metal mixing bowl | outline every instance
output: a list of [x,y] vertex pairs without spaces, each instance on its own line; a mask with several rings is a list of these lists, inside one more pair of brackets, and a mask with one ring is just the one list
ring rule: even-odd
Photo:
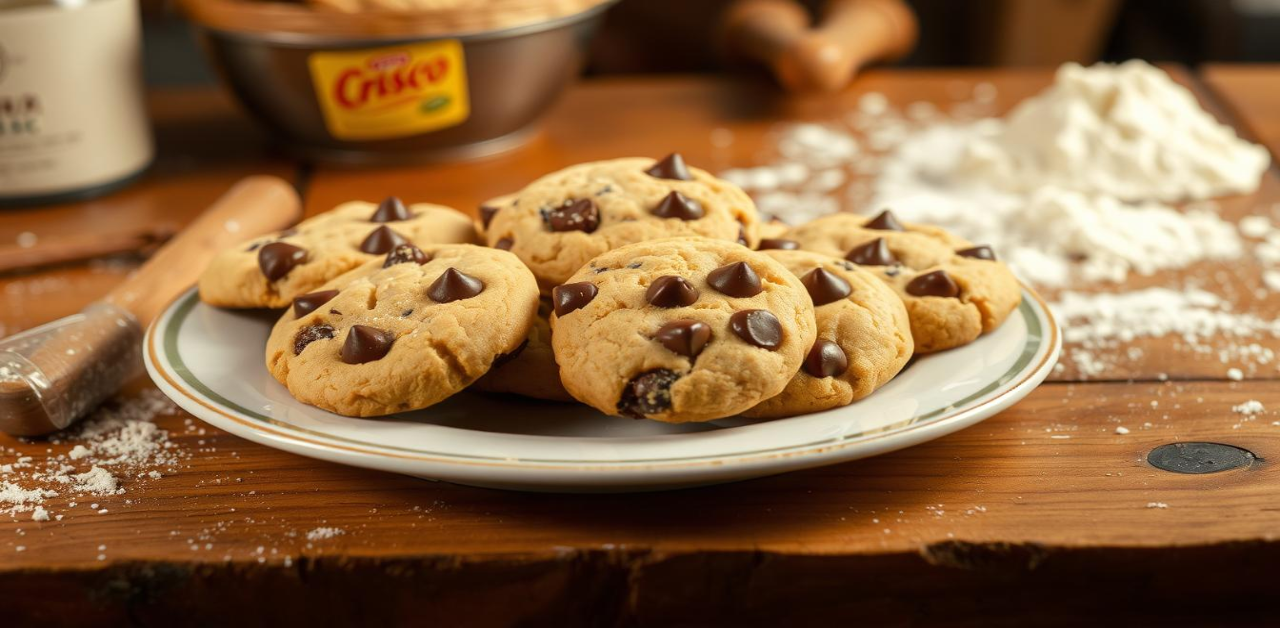
[[[200,32],[206,51],[222,77],[246,108],[282,140],[287,150],[306,159],[357,164],[384,164],[471,158],[510,149],[526,141],[535,129],[534,124],[579,71],[590,38],[612,0],[575,14],[507,29],[451,35],[383,38],[350,38],[286,32],[229,31],[201,24]],[[325,106],[313,80],[312,57],[317,53],[356,52],[452,39],[461,43],[470,109],[466,119],[452,126],[390,138],[368,139],[335,137],[326,121]]]

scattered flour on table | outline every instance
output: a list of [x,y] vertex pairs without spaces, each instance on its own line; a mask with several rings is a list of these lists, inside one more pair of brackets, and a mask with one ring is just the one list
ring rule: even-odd
[[1249,400],[1232,407],[1232,411],[1238,414],[1249,416],[1257,415],[1265,412],[1265,407],[1263,403],[1257,400]]
[[[1277,335],[1272,317],[1235,312],[1228,294],[1214,294],[1203,285],[1176,285],[1120,293],[1114,285],[1136,276],[1186,268],[1202,261],[1236,260],[1249,255],[1263,266],[1253,296],[1280,291],[1280,233],[1271,217],[1255,215],[1235,224],[1221,217],[1214,196],[1255,192],[1270,160],[1266,149],[1243,140],[1200,107],[1194,95],[1157,68],[1138,60],[1118,65],[1061,66],[1051,87],[1020,104],[1004,118],[991,118],[995,87],[970,88],[971,99],[953,103],[948,111],[912,104],[898,111],[882,94],[868,94],[842,120],[788,125],[776,131],[777,159],[768,165],[724,171],[725,178],[748,189],[763,211],[794,225],[837,210],[871,213],[887,206],[904,219],[939,224],[975,242],[989,244],[1026,281],[1061,297],[1053,308],[1065,319],[1069,346],[1063,357],[1084,376],[1101,374],[1121,362],[1141,358],[1141,349],[1125,346],[1135,338],[1180,334],[1182,348],[1219,358],[1228,377],[1245,372],[1225,365],[1237,361],[1251,373],[1274,360],[1274,352],[1251,339]],[[1230,346],[1215,347],[1210,341],[1215,334],[1232,338]],[[1280,218],[1280,205],[1270,211]]]
[[[164,471],[173,473],[182,460],[191,454],[177,449],[166,431],[153,424],[155,417],[173,413],[176,408],[159,390],[146,389],[136,396],[119,398],[105,404],[76,427],[48,438],[49,445],[73,445],[65,455],[51,453],[38,462],[31,456],[19,456],[15,450],[0,450],[0,513],[15,516],[19,513],[31,512],[34,521],[49,521],[53,516],[46,506],[46,499],[61,496],[104,496],[125,494],[126,490],[122,484],[126,480],[141,481],[162,477]],[[11,463],[5,461],[5,454],[16,456]]]
[[328,540],[347,533],[344,529],[335,527],[317,527],[307,532],[306,537],[308,541]]

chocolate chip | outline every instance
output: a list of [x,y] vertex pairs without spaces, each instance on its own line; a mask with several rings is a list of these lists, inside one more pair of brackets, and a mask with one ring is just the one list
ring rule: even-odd
[[821,378],[838,376],[844,373],[848,367],[848,359],[844,351],[833,341],[820,339],[815,344],[807,356],[803,366],[804,370],[814,377]]
[[681,377],[677,372],[667,369],[656,369],[641,374],[631,379],[625,387],[616,407],[619,414],[639,419],[651,414],[659,414],[671,409],[671,400],[670,387]]
[[783,330],[780,322],[771,312],[756,309],[740,311],[732,315],[730,319],[730,326],[733,332],[749,344],[774,351],[782,344]]
[[668,275],[656,278],[646,291],[645,298],[647,302],[657,307],[668,308],[691,305],[699,298],[699,291],[685,279],[681,277]]
[[329,339],[334,337],[334,328],[328,325],[312,325],[299,330],[294,341],[294,355],[298,355],[310,344],[315,341],[322,339]]
[[382,268],[386,268],[398,264],[411,262],[420,265],[427,263],[431,258],[415,245],[405,244],[396,245],[387,256]]
[[672,153],[656,163],[644,172],[654,178],[691,181],[693,178],[684,161],[681,153]]
[[402,311],[401,316],[402,318],[406,318],[414,313],[414,309],[412,308],[406,310]]
[[408,243],[408,240],[398,233],[386,226],[381,226],[372,231],[362,242],[359,246],[359,250],[368,254],[378,255],[386,253],[390,251],[399,245]]
[[574,231],[593,232],[598,228],[600,221],[599,209],[591,199],[568,199],[560,207],[554,208],[544,213],[544,219],[551,231],[556,232]]
[[479,208],[479,215],[483,226],[487,229],[493,218],[501,208],[487,205],[481,205]]
[[564,316],[585,306],[591,302],[597,294],[598,290],[595,285],[589,282],[578,282],[553,287],[552,292],[552,298],[554,305],[554,311],[557,316]]
[[343,315],[341,314],[343,313],[333,308],[330,308],[329,313],[333,315],[339,316]]
[[495,243],[494,247],[501,250],[505,250],[509,251],[513,247],[514,243],[513,239],[509,237],[505,237],[500,239]]
[[889,266],[895,264],[899,261],[888,248],[884,238],[877,238],[857,246],[850,250],[845,259],[860,265]]
[[813,301],[814,306],[821,306],[847,297],[851,292],[851,286],[846,280],[822,268],[816,268],[801,277],[801,282],[807,290]]
[[698,219],[704,216],[704,211],[701,204],[697,201],[686,197],[677,191],[671,191],[652,211],[653,215],[663,218],[675,218],[688,221]]
[[480,280],[464,273],[450,266],[428,288],[427,293],[428,297],[438,303],[447,303],[474,297],[484,290],[485,284]]
[[711,337],[711,329],[707,324],[691,319],[679,319],[665,324],[657,330],[653,338],[667,349],[677,354],[692,358],[696,357],[700,353]]
[[530,341],[527,338],[510,353],[502,353],[495,356],[490,368],[495,369],[500,367],[510,362],[520,355],[525,349]]
[[997,259],[992,248],[986,245],[981,245],[956,251],[956,254],[963,257],[986,260],[993,261]]
[[737,262],[711,270],[707,278],[708,284],[718,291],[732,297],[744,298],[757,295],[763,290],[760,278],[750,265],[744,262]]
[[370,222],[381,223],[409,220],[412,216],[403,202],[397,197],[391,196],[382,201],[378,206],[375,212],[370,218]]
[[258,251],[258,264],[263,274],[268,281],[275,281],[285,276],[295,267],[303,262],[307,256],[307,251],[300,247],[282,242],[272,242],[261,247]]
[[889,210],[885,210],[862,226],[865,228],[878,230],[903,231],[906,229]]
[[292,305],[296,318],[300,318],[314,311],[331,300],[339,294],[339,290],[324,290],[301,295],[293,299]]
[[790,239],[774,238],[766,238],[760,240],[758,250],[799,250],[799,242]]
[[396,339],[394,333],[363,325],[353,325],[350,329],[340,351],[340,357],[343,362],[349,364],[361,364],[381,359],[388,353]]
[[936,270],[918,276],[907,283],[905,289],[908,294],[920,297],[930,296],[935,297],[955,297],[959,295],[960,289],[953,279],[943,270]]

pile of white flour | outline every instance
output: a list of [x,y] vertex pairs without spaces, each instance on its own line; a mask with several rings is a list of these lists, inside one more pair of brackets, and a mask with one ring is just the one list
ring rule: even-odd
[[[1270,161],[1266,149],[1243,140],[1201,108],[1194,95],[1157,68],[1138,60],[1118,65],[1062,66],[1050,88],[1021,103],[1005,118],[990,117],[996,89],[991,84],[954,84],[948,89],[957,100],[948,111],[914,102],[896,110],[881,94],[868,94],[841,120],[789,125],[776,131],[777,159],[766,165],[723,172],[724,177],[750,191],[762,210],[795,225],[833,211],[874,212],[887,207],[906,220],[939,224],[975,242],[990,244],[1023,280],[1054,293],[1070,290],[1055,307],[1078,351],[1067,353],[1084,374],[1098,374],[1127,355],[1119,346],[1134,337],[1181,334],[1187,348],[1204,354],[1214,336],[1240,339],[1280,333],[1271,321],[1232,310],[1230,300],[1204,292],[1205,285],[1168,286],[1145,293],[1097,293],[1132,276],[1185,268],[1206,260],[1233,260],[1251,253],[1264,267],[1255,292],[1280,291],[1280,208],[1263,208],[1237,225],[1222,218],[1212,197],[1255,192]],[[1251,343],[1222,355],[1224,361],[1244,358],[1251,370],[1275,358]]]

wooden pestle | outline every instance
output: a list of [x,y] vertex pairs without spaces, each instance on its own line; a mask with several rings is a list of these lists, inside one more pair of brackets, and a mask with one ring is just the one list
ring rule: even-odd
[[871,63],[899,58],[912,49],[919,34],[913,12],[900,0],[828,0],[817,26],[811,27],[807,11],[793,0],[740,0],[727,11],[722,21],[722,30],[730,53],[767,64],[784,87],[793,91],[836,91],[846,86],[861,68]]
[[139,372],[141,331],[175,298],[192,285],[216,253],[251,238],[286,228],[299,218],[302,204],[292,186],[277,177],[255,176],[243,179],[104,298],[91,304],[80,314],[0,343],[0,431],[16,435],[39,435],[65,428],[112,394]]

